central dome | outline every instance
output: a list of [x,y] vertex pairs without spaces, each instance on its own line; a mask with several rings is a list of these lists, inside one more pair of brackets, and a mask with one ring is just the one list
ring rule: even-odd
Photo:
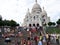
[[37,4],[34,4],[32,9],[40,9],[40,5],[36,3]]
[[32,12],[36,11],[40,11],[41,13],[42,10],[39,4],[37,3],[36,3],[33,5]]

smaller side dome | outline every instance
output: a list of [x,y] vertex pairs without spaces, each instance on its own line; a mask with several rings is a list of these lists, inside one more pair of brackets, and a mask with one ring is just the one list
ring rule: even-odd
[[29,8],[28,9],[26,15],[30,15]]
[[47,13],[44,9],[44,8],[43,6],[42,15],[47,15]]

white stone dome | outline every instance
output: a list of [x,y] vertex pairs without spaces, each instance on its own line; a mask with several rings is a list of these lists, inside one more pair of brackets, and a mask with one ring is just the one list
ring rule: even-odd
[[43,8],[42,15],[47,15],[47,13],[44,9],[44,6]]
[[28,9],[26,15],[30,15],[29,8]]
[[36,3],[36,4],[33,5],[33,9],[37,9],[36,8],[40,9],[40,5]]
[[41,13],[42,10],[39,4],[37,3],[33,5],[32,11],[40,11]]

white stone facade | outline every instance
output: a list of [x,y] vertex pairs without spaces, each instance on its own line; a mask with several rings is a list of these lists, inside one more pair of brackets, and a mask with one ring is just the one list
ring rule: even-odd
[[43,7],[43,10],[37,2],[37,0],[36,0],[35,4],[33,6],[31,13],[29,12],[29,8],[26,15],[25,16],[23,26],[29,27],[30,26],[34,27],[32,26],[39,26],[37,25],[42,26],[44,24],[46,24],[47,25],[49,21],[50,23],[50,19],[47,15],[46,11],[45,11]]

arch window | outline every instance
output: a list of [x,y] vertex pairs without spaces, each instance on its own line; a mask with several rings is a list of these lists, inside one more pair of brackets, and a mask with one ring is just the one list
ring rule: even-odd
[[29,24],[29,27],[31,27],[31,24]]
[[32,25],[35,26],[35,24]]
[[45,19],[42,20],[45,21]]
[[35,21],[35,16],[33,17],[34,19]]
[[39,26],[39,23],[37,23],[37,26]]

